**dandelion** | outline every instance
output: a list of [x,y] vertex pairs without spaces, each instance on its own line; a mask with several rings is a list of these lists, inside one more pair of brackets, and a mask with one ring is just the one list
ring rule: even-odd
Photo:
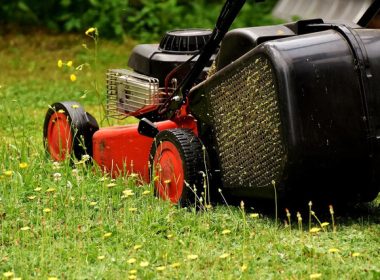
[[151,193],[151,191],[147,190],[146,190],[141,194],[146,195],[147,195]]
[[[57,170],[60,169],[60,163],[58,162],[53,162],[52,165],[53,170]],[[61,113],[64,113],[64,110],[62,110],[63,112]]]
[[322,227],[326,227],[330,224],[328,222],[324,222],[322,223],[321,224]]
[[[120,197],[123,198],[127,198],[131,196],[134,196],[134,194],[132,190],[128,189],[124,190],[122,193],[124,194]],[[111,184],[113,184],[112,182]]]
[[170,266],[170,267],[175,268],[177,268],[181,266],[182,265],[178,262],[174,262],[176,263],[172,263]]
[[103,255],[97,257],[98,260],[102,260],[105,259],[105,256]]
[[93,201],[88,204],[91,206],[96,206],[97,204],[97,202]]
[[226,229],[221,232],[223,233],[221,234],[226,235],[231,233],[231,230],[227,229]]
[[355,253],[352,253],[352,257],[359,257],[361,254],[357,252],[353,252]]
[[62,68],[63,64],[63,62],[60,58],[57,63],[58,68]]
[[249,215],[251,219],[252,218],[255,219],[259,217],[259,214],[257,213],[253,213]]
[[330,253],[338,253],[340,250],[336,248],[331,248],[327,251]]
[[104,239],[108,238],[112,236],[112,233],[110,232],[108,232],[104,234],[103,237]]
[[4,171],[4,175],[9,177],[13,175],[13,171],[11,170],[6,170],[8,171]]
[[137,279],[137,276],[135,275],[130,275],[129,274],[128,279],[132,280]]
[[59,172],[55,173],[54,172],[53,177],[55,182],[56,182],[60,181],[62,176],[61,173],[57,173]]
[[106,185],[108,188],[112,188],[116,186],[116,184],[114,183],[110,183]]
[[172,239],[173,238],[173,234],[168,234],[167,237],[168,239]]
[[5,278],[9,278],[14,276],[14,272],[10,271],[6,272],[4,272],[3,275]]
[[149,266],[149,262],[147,261],[143,261],[141,262],[140,263],[140,267],[145,267]]
[[136,274],[137,272],[137,270],[135,269],[131,270],[130,269],[129,274]]
[[137,210],[137,208],[129,208],[128,211],[131,212],[136,212]]
[[22,169],[26,169],[28,166],[28,164],[24,162],[21,162],[19,165],[20,168]]
[[30,230],[30,227],[28,226],[26,226],[19,229],[22,231],[26,231]]
[[56,277],[48,277],[48,280],[58,280],[58,278]]
[[49,208],[44,208],[43,211],[45,213],[51,213],[52,210]]
[[135,258],[131,258],[127,260],[128,265],[129,264],[132,264],[136,262],[136,259]]
[[194,260],[198,259],[198,255],[192,254],[191,254],[187,256],[187,259],[190,260]]
[[320,273],[312,273],[314,274],[310,274],[309,278],[312,279],[317,279],[321,278],[322,274]]
[[225,259],[229,257],[231,255],[228,253],[224,253],[218,257],[221,259]]
[[160,271],[164,271],[166,268],[166,266],[160,266],[155,268],[157,269],[155,270],[162,272]]
[[33,190],[37,192],[38,192],[42,190],[42,188],[40,187],[38,187]]
[[97,34],[97,29],[93,27],[91,27],[87,29],[85,33],[85,35],[92,37],[94,32],[96,36]]
[[318,233],[321,229],[322,228],[314,227],[310,229],[310,233]]
[[[70,76],[70,80],[73,82],[74,82],[78,79],[77,78],[75,74],[71,74]],[[73,104],[73,106],[74,106],[74,105]]]
[[72,67],[73,65],[73,61],[69,61],[65,64],[69,67]]
[[56,189],[51,187],[52,188],[49,188],[45,191],[48,193],[52,193],[56,191]]
[[243,264],[240,269],[241,269],[242,272],[245,272],[247,269],[248,268],[246,264]]
[[26,197],[30,200],[33,200],[37,197],[34,195]]
[[138,244],[137,246],[136,244],[133,248],[134,250],[138,250],[142,248],[142,245]]

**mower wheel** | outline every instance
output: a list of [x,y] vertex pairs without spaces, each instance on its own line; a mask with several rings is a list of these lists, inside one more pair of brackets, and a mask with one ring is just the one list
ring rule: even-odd
[[47,111],[44,123],[43,134],[45,149],[54,161],[62,161],[73,155],[80,160],[83,155],[87,155],[92,156],[92,135],[100,128],[95,118],[90,114],[84,111],[83,107],[79,103],[71,101],[54,103]]
[[150,152],[150,168],[151,180],[154,184],[156,195],[164,199],[169,199],[171,202],[185,206],[193,204],[199,199],[201,191],[206,192],[203,188],[204,176],[206,173],[206,166],[204,152],[200,139],[190,130],[186,129],[170,129],[159,132],[152,144]]

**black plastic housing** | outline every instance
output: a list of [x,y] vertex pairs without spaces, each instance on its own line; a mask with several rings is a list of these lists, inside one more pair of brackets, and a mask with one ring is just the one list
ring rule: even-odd
[[[191,93],[190,109],[198,121],[200,136],[210,154],[214,185],[221,186],[225,192],[238,197],[264,197],[273,198],[273,181],[279,194],[290,199],[322,199],[327,203],[338,201],[368,201],[374,199],[379,191],[379,171],[380,105],[380,30],[366,29],[354,29],[341,25],[316,25],[308,28],[313,33],[265,42],[225,67],[210,78],[194,88]],[[215,109],[214,100],[219,93],[227,100],[232,98],[238,108],[237,114],[242,123],[230,128],[230,134],[243,135],[259,116],[244,110],[250,107],[250,103],[245,100],[239,100],[239,93],[230,98],[232,89],[227,85],[220,86],[225,81],[232,78],[237,79],[236,74],[243,71],[247,65],[253,64],[259,59],[266,59],[273,71],[276,111],[280,117],[279,131],[283,153],[276,161],[281,162],[277,173],[264,186],[254,186],[243,178],[239,183],[231,184],[232,180],[225,178],[221,156],[229,152],[234,153],[239,150],[250,152],[248,144],[250,135],[240,138],[225,134],[233,143],[233,150],[223,151],[217,139],[222,139],[215,123],[221,123],[234,108],[226,108],[224,113]],[[239,91],[254,91],[261,89],[257,86],[243,87],[248,80],[239,80]],[[268,166],[273,166],[275,158],[263,159]],[[248,169],[241,170],[242,174],[253,172]],[[268,131],[271,127],[265,128],[261,131]]]

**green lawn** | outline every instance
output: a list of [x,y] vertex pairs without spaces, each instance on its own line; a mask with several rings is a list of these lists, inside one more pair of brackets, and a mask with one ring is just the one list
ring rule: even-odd
[[[379,200],[369,205],[362,205],[350,216],[335,216],[336,232],[332,230],[332,221],[329,214],[321,216],[321,221],[330,223],[317,233],[309,233],[309,227],[320,227],[313,217],[310,226],[307,212],[303,216],[303,223],[299,224],[296,215],[297,209],[291,209],[291,226],[285,226],[286,212],[280,208],[280,218],[276,223],[271,206],[264,214],[255,215],[262,210],[222,205],[197,213],[192,209],[182,209],[153,197],[151,186],[139,184],[137,177],[121,177],[114,180],[103,176],[96,168],[80,164],[73,168],[68,162],[57,165],[46,158],[42,142],[42,125],[48,105],[56,101],[77,100],[99,120],[103,115],[99,109],[99,100],[104,101],[104,72],[109,67],[126,67],[128,55],[135,42],[116,43],[100,41],[97,68],[93,60],[93,42],[80,35],[56,35],[35,34],[31,35],[11,35],[0,38],[0,217],[1,229],[0,252],[0,278],[45,279],[259,279],[380,279],[380,215]],[[72,60],[74,66],[58,68],[57,62],[60,58],[65,63]],[[100,87],[101,97],[95,92],[96,82]],[[86,63],[81,72],[73,68]],[[74,72],[77,78],[75,82],[69,80]],[[88,50],[81,45],[86,43]]]

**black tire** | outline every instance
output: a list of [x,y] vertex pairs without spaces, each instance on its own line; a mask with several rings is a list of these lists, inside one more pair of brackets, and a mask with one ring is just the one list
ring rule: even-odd
[[[205,174],[207,174],[207,156],[205,164],[205,155],[206,151],[202,149],[202,144],[200,140],[191,130],[185,129],[168,129],[160,132],[154,139],[150,152],[150,167],[151,181],[154,185],[156,195],[165,199],[170,199],[173,203],[177,203],[182,206],[186,206],[194,204],[201,197],[201,193],[205,192],[204,187]],[[165,169],[168,166],[166,162],[161,162],[168,155],[164,155],[161,153],[170,153],[170,151],[165,150],[169,147],[175,147],[179,155],[182,166],[183,174],[176,174],[179,181],[183,183],[182,191],[177,189],[173,189],[172,184],[166,186],[166,197],[162,195],[162,183],[165,178],[161,177],[166,175],[159,174],[158,169],[162,167],[156,165],[163,164]],[[172,159],[175,161],[175,153],[174,151]],[[162,173],[168,173],[164,169]],[[175,195],[172,195],[172,190]],[[196,191],[193,190],[195,186]],[[205,199],[203,196],[203,202]],[[166,143],[171,143],[172,145]]]
[[[65,115],[67,122],[70,127],[70,134],[72,146],[69,152],[70,156],[74,155],[79,161],[83,155],[88,155],[92,157],[92,135],[100,128],[95,118],[91,114],[87,113],[79,103],[72,101],[67,101],[63,102],[58,102],[51,105],[46,114],[43,129],[43,137],[45,149],[50,156],[55,160],[64,160],[57,155],[57,150],[54,154],[53,148],[48,145],[55,139],[48,139],[52,129],[52,124],[56,120],[53,118],[58,117],[57,113]],[[61,121],[65,121],[61,119]]]

